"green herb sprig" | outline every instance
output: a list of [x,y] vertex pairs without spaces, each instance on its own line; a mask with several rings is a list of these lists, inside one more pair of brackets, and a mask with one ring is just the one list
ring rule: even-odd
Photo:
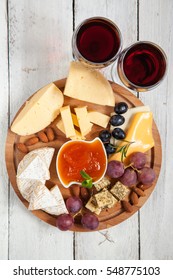
[[135,142],[130,142],[126,140],[122,140],[122,142],[126,142],[128,143],[122,146],[115,146],[116,150],[115,153],[121,153],[121,161],[122,163],[125,157],[126,159],[128,148],[129,150],[130,145],[134,143]]
[[89,188],[89,189],[92,188],[93,183],[93,179],[83,170],[82,171],[81,169],[80,174],[85,180],[82,181],[82,187]]

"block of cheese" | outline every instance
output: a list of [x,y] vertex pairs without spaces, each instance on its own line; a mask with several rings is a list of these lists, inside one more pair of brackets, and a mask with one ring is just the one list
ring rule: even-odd
[[24,107],[17,116],[11,126],[11,129],[13,132],[23,136],[32,134],[37,132],[43,129],[49,125],[57,116],[59,114],[59,110],[62,106],[64,101],[64,98],[62,92],[56,87],[54,83],[51,83],[41,89],[31,97],[29,101],[27,101]]
[[115,106],[115,96],[111,87],[109,83],[105,78],[99,71],[83,65],[82,63],[78,62],[71,62],[70,68],[69,72],[64,91],[64,95],[77,99],[97,104],[104,105]]
[[57,185],[54,186],[54,187],[50,189],[50,193],[54,196],[57,202],[58,203],[54,206],[49,207],[45,208],[43,208],[41,209],[48,213],[53,215],[57,215],[57,216],[61,214],[68,213],[68,211],[65,204],[64,200],[60,191]]
[[47,167],[40,157],[36,154],[32,154],[28,159],[27,163],[24,165],[22,161],[19,164],[17,172],[17,177],[21,179],[29,179],[42,180],[46,180],[50,179],[50,175],[49,171]]
[[89,119],[91,123],[95,124],[104,128],[106,128],[109,122],[110,118],[110,117],[102,113],[95,111],[92,111],[88,112]]
[[86,106],[82,107],[74,108],[74,110],[76,114],[80,129],[81,135],[84,136],[88,134],[91,130],[92,128],[92,124],[90,122],[87,110],[87,107]]
[[[75,136],[68,137],[72,140],[85,140],[85,137],[82,137],[81,133],[75,129]],[[56,125],[59,130],[63,133],[65,134],[65,131],[64,126],[61,118],[57,123]]]
[[57,201],[56,199],[45,185],[40,185],[35,188],[34,188],[30,198],[30,201],[28,209],[31,210],[35,210],[42,209],[48,207],[53,207],[57,205]]
[[[42,148],[36,149],[30,152],[26,155],[24,157],[20,163],[19,163],[17,171],[17,176],[23,172],[28,164],[28,163],[33,155],[38,155],[46,166],[48,171],[50,164],[52,160],[55,149],[50,147],[44,147],[46,148]],[[16,177],[17,181],[18,188],[23,197],[28,201],[30,201],[30,197],[33,190],[33,189],[39,185],[44,185],[45,183],[45,179],[41,179],[39,180],[31,178],[32,179],[24,178],[20,178]],[[35,177],[36,176],[31,174],[31,177]],[[41,175],[37,174],[37,177]],[[34,172],[35,175],[35,169],[33,172]]]
[[69,138],[73,136],[75,136],[75,131],[72,118],[70,108],[70,106],[65,106],[60,109],[60,111],[62,120],[65,132],[67,138]]

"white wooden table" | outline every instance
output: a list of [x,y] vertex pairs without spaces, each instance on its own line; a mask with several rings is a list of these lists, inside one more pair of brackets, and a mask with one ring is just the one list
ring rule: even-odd
[[[172,181],[173,159],[173,109],[173,0],[85,0],[0,0],[0,152],[1,156],[0,175],[0,259],[121,259],[173,259],[173,186]],[[18,199],[9,183],[6,171],[4,156],[4,146],[7,129],[17,110],[30,95],[44,85],[52,81],[65,77],[67,74],[69,63],[72,59],[71,46],[71,39],[74,27],[83,20],[92,16],[105,16],[116,22],[122,32],[123,38],[123,47],[138,40],[150,40],[160,45],[167,52],[169,66],[166,78],[158,88],[150,92],[140,94],[139,98],[151,107],[161,135],[163,152],[163,160],[161,174],[155,191],[139,212],[124,222],[108,230],[90,233],[82,233],[62,232],[38,219],[27,210]]]

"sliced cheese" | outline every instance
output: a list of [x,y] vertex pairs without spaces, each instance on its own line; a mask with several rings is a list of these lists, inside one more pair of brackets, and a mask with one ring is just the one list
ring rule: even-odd
[[86,106],[82,107],[74,108],[74,110],[76,114],[80,129],[81,134],[82,136],[86,136],[91,130],[92,128],[92,124],[90,122],[87,110],[87,107]]
[[[80,132],[78,132],[75,128],[75,136],[69,137],[71,140],[85,140],[85,137],[82,136]],[[59,130],[63,133],[65,134],[65,131],[64,126],[61,118],[57,123],[56,125]]]
[[50,189],[50,193],[54,196],[57,202],[58,203],[54,206],[41,209],[48,213],[53,215],[57,215],[57,216],[61,214],[68,213],[68,211],[65,204],[64,200],[58,186],[56,184],[54,187]]
[[109,122],[110,118],[110,117],[102,113],[95,111],[92,111],[88,112],[89,119],[91,123],[95,124],[104,128],[106,128]]
[[25,179],[46,180],[50,179],[50,174],[48,169],[46,165],[42,160],[37,154],[33,154],[28,157],[28,162],[23,167],[23,162],[20,162],[19,165],[17,173],[17,177],[21,179]]
[[75,114],[71,113],[72,117],[73,124],[77,127],[79,127],[79,122],[78,124],[77,116]]
[[30,198],[30,201],[28,209],[31,210],[35,210],[42,209],[48,207],[53,207],[57,205],[57,200],[55,198],[48,189],[45,185],[40,185],[35,188],[34,188]]
[[97,104],[104,105],[114,106],[115,104],[115,96],[111,87],[109,83],[102,74],[98,71],[86,66],[79,62],[71,62],[70,68],[69,72],[64,91],[64,95],[77,99]]
[[12,124],[11,129],[13,132],[23,136],[32,134],[37,132],[43,129],[47,126],[56,118],[59,113],[59,109],[63,106],[64,98],[62,92],[55,86],[56,85],[52,83],[40,89],[36,94],[35,94],[31,97],[29,101],[27,101],[24,107],[17,116]]
[[[144,153],[150,149],[154,146],[154,140],[152,134],[152,124],[153,120],[152,116],[152,112],[139,112],[141,113],[136,113],[133,117],[132,121],[126,135],[125,141],[133,142],[129,147],[126,155],[127,157],[131,154],[135,152],[142,152]],[[109,161],[114,160],[122,161],[121,160],[121,153],[114,153],[109,159]],[[122,141],[120,142],[119,143],[119,148],[125,144],[126,143]]]
[[61,115],[64,128],[65,132],[67,138],[74,136],[75,136],[75,131],[72,118],[70,108],[70,106],[64,106],[66,107],[62,107],[60,110]]

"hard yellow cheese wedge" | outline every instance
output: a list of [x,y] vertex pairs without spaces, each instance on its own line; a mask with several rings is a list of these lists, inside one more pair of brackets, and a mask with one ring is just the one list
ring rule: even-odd
[[[133,118],[130,126],[127,132],[127,134],[125,140],[130,142],[134,142],[129,146],[126,157],[135,152],[145,152],[152,148],[154,145],[154,140],[152,134],[152,120],[153,120],[152,116],[152,112],[142,112],[140,113],[136,113]],[[121,153],[114,153],[109,159],[109,161],[116,160],[121,161]],[[123,146],[124,145],[128,143],[121,141],[123,142],[119,142],[119,147]]]

